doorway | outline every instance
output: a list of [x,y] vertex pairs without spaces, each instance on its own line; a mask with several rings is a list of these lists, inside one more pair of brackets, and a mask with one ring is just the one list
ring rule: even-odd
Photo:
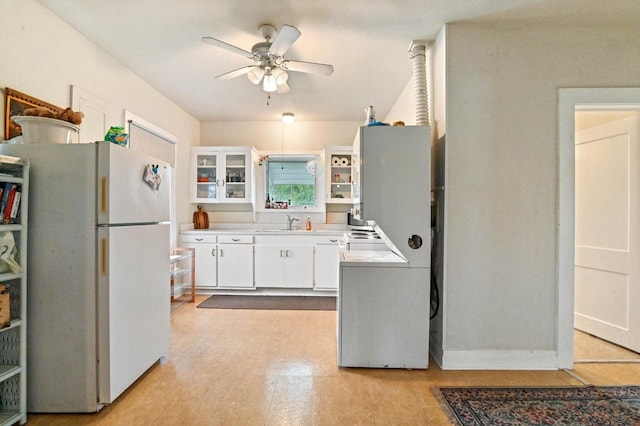
[[640,88],[625,88],[599,89],[560,89],[558,93],[559,107],[559,128],[558,177],[559,181],[558,198],[558,261],[557,274],[558,289],[557,298],[558,302],[557,342],[558,368],[572,368],[574,360],[574,339],[575,243],[575,171],[575,136],[576,124],[575,111],[583,109],[619,111],[640,109]]
[[640,189],[640,112],[625,106],[622,111],[615,107],[603,109],[598,105],[576,107],[575,130],[575,228],[574,327],[574,362],[613,362],[640,358],[640,329],[639,314],[631,307],[640,305],[640,291],[637,262],[632,260],[638,256],[639,236],[638,232]]

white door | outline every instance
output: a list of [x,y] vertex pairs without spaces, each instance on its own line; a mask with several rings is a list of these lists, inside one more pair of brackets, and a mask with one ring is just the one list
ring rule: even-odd
[[154,363],[168,352],[170,340],[170,281],[168,260],[169,246],[169,224],[156,225],[111,227],[98,228],[98,366],[99,403],[110,403],[127,388]]
[[285,263],[283,287],[306,288],[313,288],[313,255],[314,250],[313,246],[293,246],[289,245],[284,251],[284,257]]
[[247,244],[220,244],[218,247],[219,256],[218,257],[218,287],[244,288],[254,288],[253,269],[253,245]]
[[217,287],[217,245],[212,243],[183,243],[185,248],[195,248],[195,284],[197,288],[210,287]]
[[634,117],[598,126],[576,133],[575,165],[575,308],[574,319],[576,328],[635,351],[640,351],[640,312],[637,308],[640,304],[640,263],[637,259],[640,252],[640,172],[640,117]]
[[[171,175],[169,166],[150,156],[107,142],[99,142],[98,147],[98,224],[123,224],[168,222],[170,219]],[[157,166],[157,186],[153,186],[154,182],[145,182],[145,170],[148,165]]]
[[284,279],[284,264],[285,250],[279,245],[276,246],[263,244],[257,244],[255,247],[255,277],[256,287],[282,287]]
[[339,248],[336,241],[336,244],[317,244],[315,250],[315,289],[321,289],[334,290],[338,288],[339,274]]

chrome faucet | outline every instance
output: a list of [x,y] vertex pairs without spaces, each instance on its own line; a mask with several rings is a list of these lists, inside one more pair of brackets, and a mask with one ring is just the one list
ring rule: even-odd
[[287,230],[292,230],[292,226],[295,221],[299,221],[299,218],[297,217],[292,217],[289,215],[287,215]]

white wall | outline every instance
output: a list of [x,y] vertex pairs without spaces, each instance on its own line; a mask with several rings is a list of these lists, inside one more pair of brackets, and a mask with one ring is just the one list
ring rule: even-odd
[[398,98],[392,106],[389,112],[384,119],[380,120],[380,116],[376,118],[379,120],[391,124],[397,121],[402,121],[406,125],[416,125],[415,100],[415,84],[412,77],[410,78]]
[[436,234],[435,243],[432,247],[436,255],[434,261],[431,266],[436,279],[438,303],[437,314],[430,324],[430,349],[436,360],[441,366],[443,342],[446,325],[443,320],[443,307],[445,303],[446,294],[443,290],[443,283],[445,279],[444,256],[444,248],[446,240],[444,236],[446,213],[445,190],[446,168],[446,102],[447,91],[446,80],[446,27],[444,27],[437,36],[432,46],[433,76],[433,99],[432,122],[434,142],[432,152],[432,165],[433,169],[432,178],[434,193],[436,204],[435,216]]
[[558,89],[565,87],[640,87],[640,30],[636,28],[560,28],[549,26],[487,26],[463,23],[448,25],[446,31],[446,201],[444,313],[443,362],[444,368],[556,368],[557,293],[558,151]]
[[326,146],[352,145],[358,129],[364,122],[364,111],[362,122],[344,121],[296,121],[292,124],[283,126],[280,121],[215,122],[202,122],[201,127],[201,145],[244,146],[252,146],[261,151],[281,151],[284,146],[284,151],[315,150],[321,150]]
[[[199,122],[131,72],[112,57],[103,52],[73,29],[34,0],[0,0],[0,27],[2,31],[0,47],[4,59],[0,63],[0,87],[9,87],[61,107],[71,106],[70,87],[74,85],[108,102],[107,113],[110,125],[123,125],[125,109],[164,129],[178,138],[177,162],[175,171],[177,188],[187,188],[189,151],[190,146],[199,144]],[[188,191],[177,190],[177,222],[191,222],[191,212],[187,197]],[[2,96],[2,111],[6,107]],[[2,135],[4,140],[4,126],[2,126]]]

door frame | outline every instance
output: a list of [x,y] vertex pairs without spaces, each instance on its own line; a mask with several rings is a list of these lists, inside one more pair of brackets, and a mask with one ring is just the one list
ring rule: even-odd
[[557,266],[557,322],[556,343],[558,368],[573,368],[574,291],[575,233],[575,110],[640,110],[640,88],[564,88],[558,90],[558,185]]

